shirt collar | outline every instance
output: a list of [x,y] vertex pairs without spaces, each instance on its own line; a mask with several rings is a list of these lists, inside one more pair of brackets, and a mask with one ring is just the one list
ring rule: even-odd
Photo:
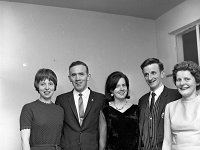
[[[87,88],[82,92],[81,92],[83,96],[86,96],[90,94],[90,92],[89,88]],[[78,96],[80,92],[79,92],[74,89],[73,92],[73,94]]]
[[[156,94],[156,97],[159,97],[161,93],[162,93],[164,89],[164,85],[162,85],[157,89],[153,92]],[[153,91],[149,92],[152,93]]]

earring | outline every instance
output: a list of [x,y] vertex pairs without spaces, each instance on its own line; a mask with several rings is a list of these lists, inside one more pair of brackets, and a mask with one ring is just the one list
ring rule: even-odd
[[112,97],[115,95],[111,94],[111,98]]

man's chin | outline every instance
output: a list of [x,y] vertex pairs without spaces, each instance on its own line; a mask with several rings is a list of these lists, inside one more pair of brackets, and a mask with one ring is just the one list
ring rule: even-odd
[[156,86],[150,86],[150,88],[153,92],[156,88]]
[[81,88],[75,88],[76,91],[81,92],[84,90]]

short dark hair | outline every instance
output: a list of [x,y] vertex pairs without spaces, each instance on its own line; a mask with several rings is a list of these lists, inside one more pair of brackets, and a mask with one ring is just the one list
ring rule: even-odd
[[109,101],[113,101],[115,99],[110,95],[112,94],[111,91],[114,91],[115,87],[116,88],[118,81],[122,78],[126,79],[125,80],[128,91],[127,92],[126,98],[130,98],[129,93],[129,80],[126,75],[121,72],[117,71],[116,71],[112,73],[108,76],[108,77],[106,81],[105,88],[105,95],[107,100]]
[[[195,79],[196,83],[200,84],[198,83],[200,83],[200,69],[199,64],[198,66],[195,62],[191,61],[185,61],[181,62],[175,65],[173,71],[173,81],[176,86],[176,80],[177,72],[180,71],[188,71],[192,74]],[[198,85],[196,88],[197,90],[200,89],[200,85]]]
[[160,72],[164,70],[164,65],[163,64],[159,59],[155,58],[149,58],[147,59],[142,63],[140,67],[141,67],[142,71],[144,68],[145,67],[152,64],[158,64]]
[[85,65],[87,64],[81,61],[75,61],[71,63],[69,67],[69,72],[71,68],[78,65],[82,65],[86,67],[86,72],[89,73],[89,70],[87,65]]
[[56,75],[52,70],[43,68],[44,69],[39,69],[36,74],[35,76],[34,85],[34,86],[37,92],[38,91],[39,93],[39,82],[41,81],[45,81],[43,80],[47,79],[53,82],[55,86],[54,92],[55,90],[56,92],[57,84],[57,77]]

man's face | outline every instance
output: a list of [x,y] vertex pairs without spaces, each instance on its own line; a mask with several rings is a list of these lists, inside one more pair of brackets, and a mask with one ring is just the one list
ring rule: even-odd
[[162,80],[164,76],[164,71],[160,71],[159,68],[158,64],[152,64],[150,65],[149,65],[143,68],[143,74],[146,81],[152,91],[154,91],[159,88],[162,84]]
[[69,76],[68,76],[70,81],[74,87],[75,90],[79,92],[83,92],[87,87],[87,81],[88,81],[90,76],[87,72],[86,67],[82,65],[75,65],[77,66],[72,66],[74,67],[70,68],[69,72]]

